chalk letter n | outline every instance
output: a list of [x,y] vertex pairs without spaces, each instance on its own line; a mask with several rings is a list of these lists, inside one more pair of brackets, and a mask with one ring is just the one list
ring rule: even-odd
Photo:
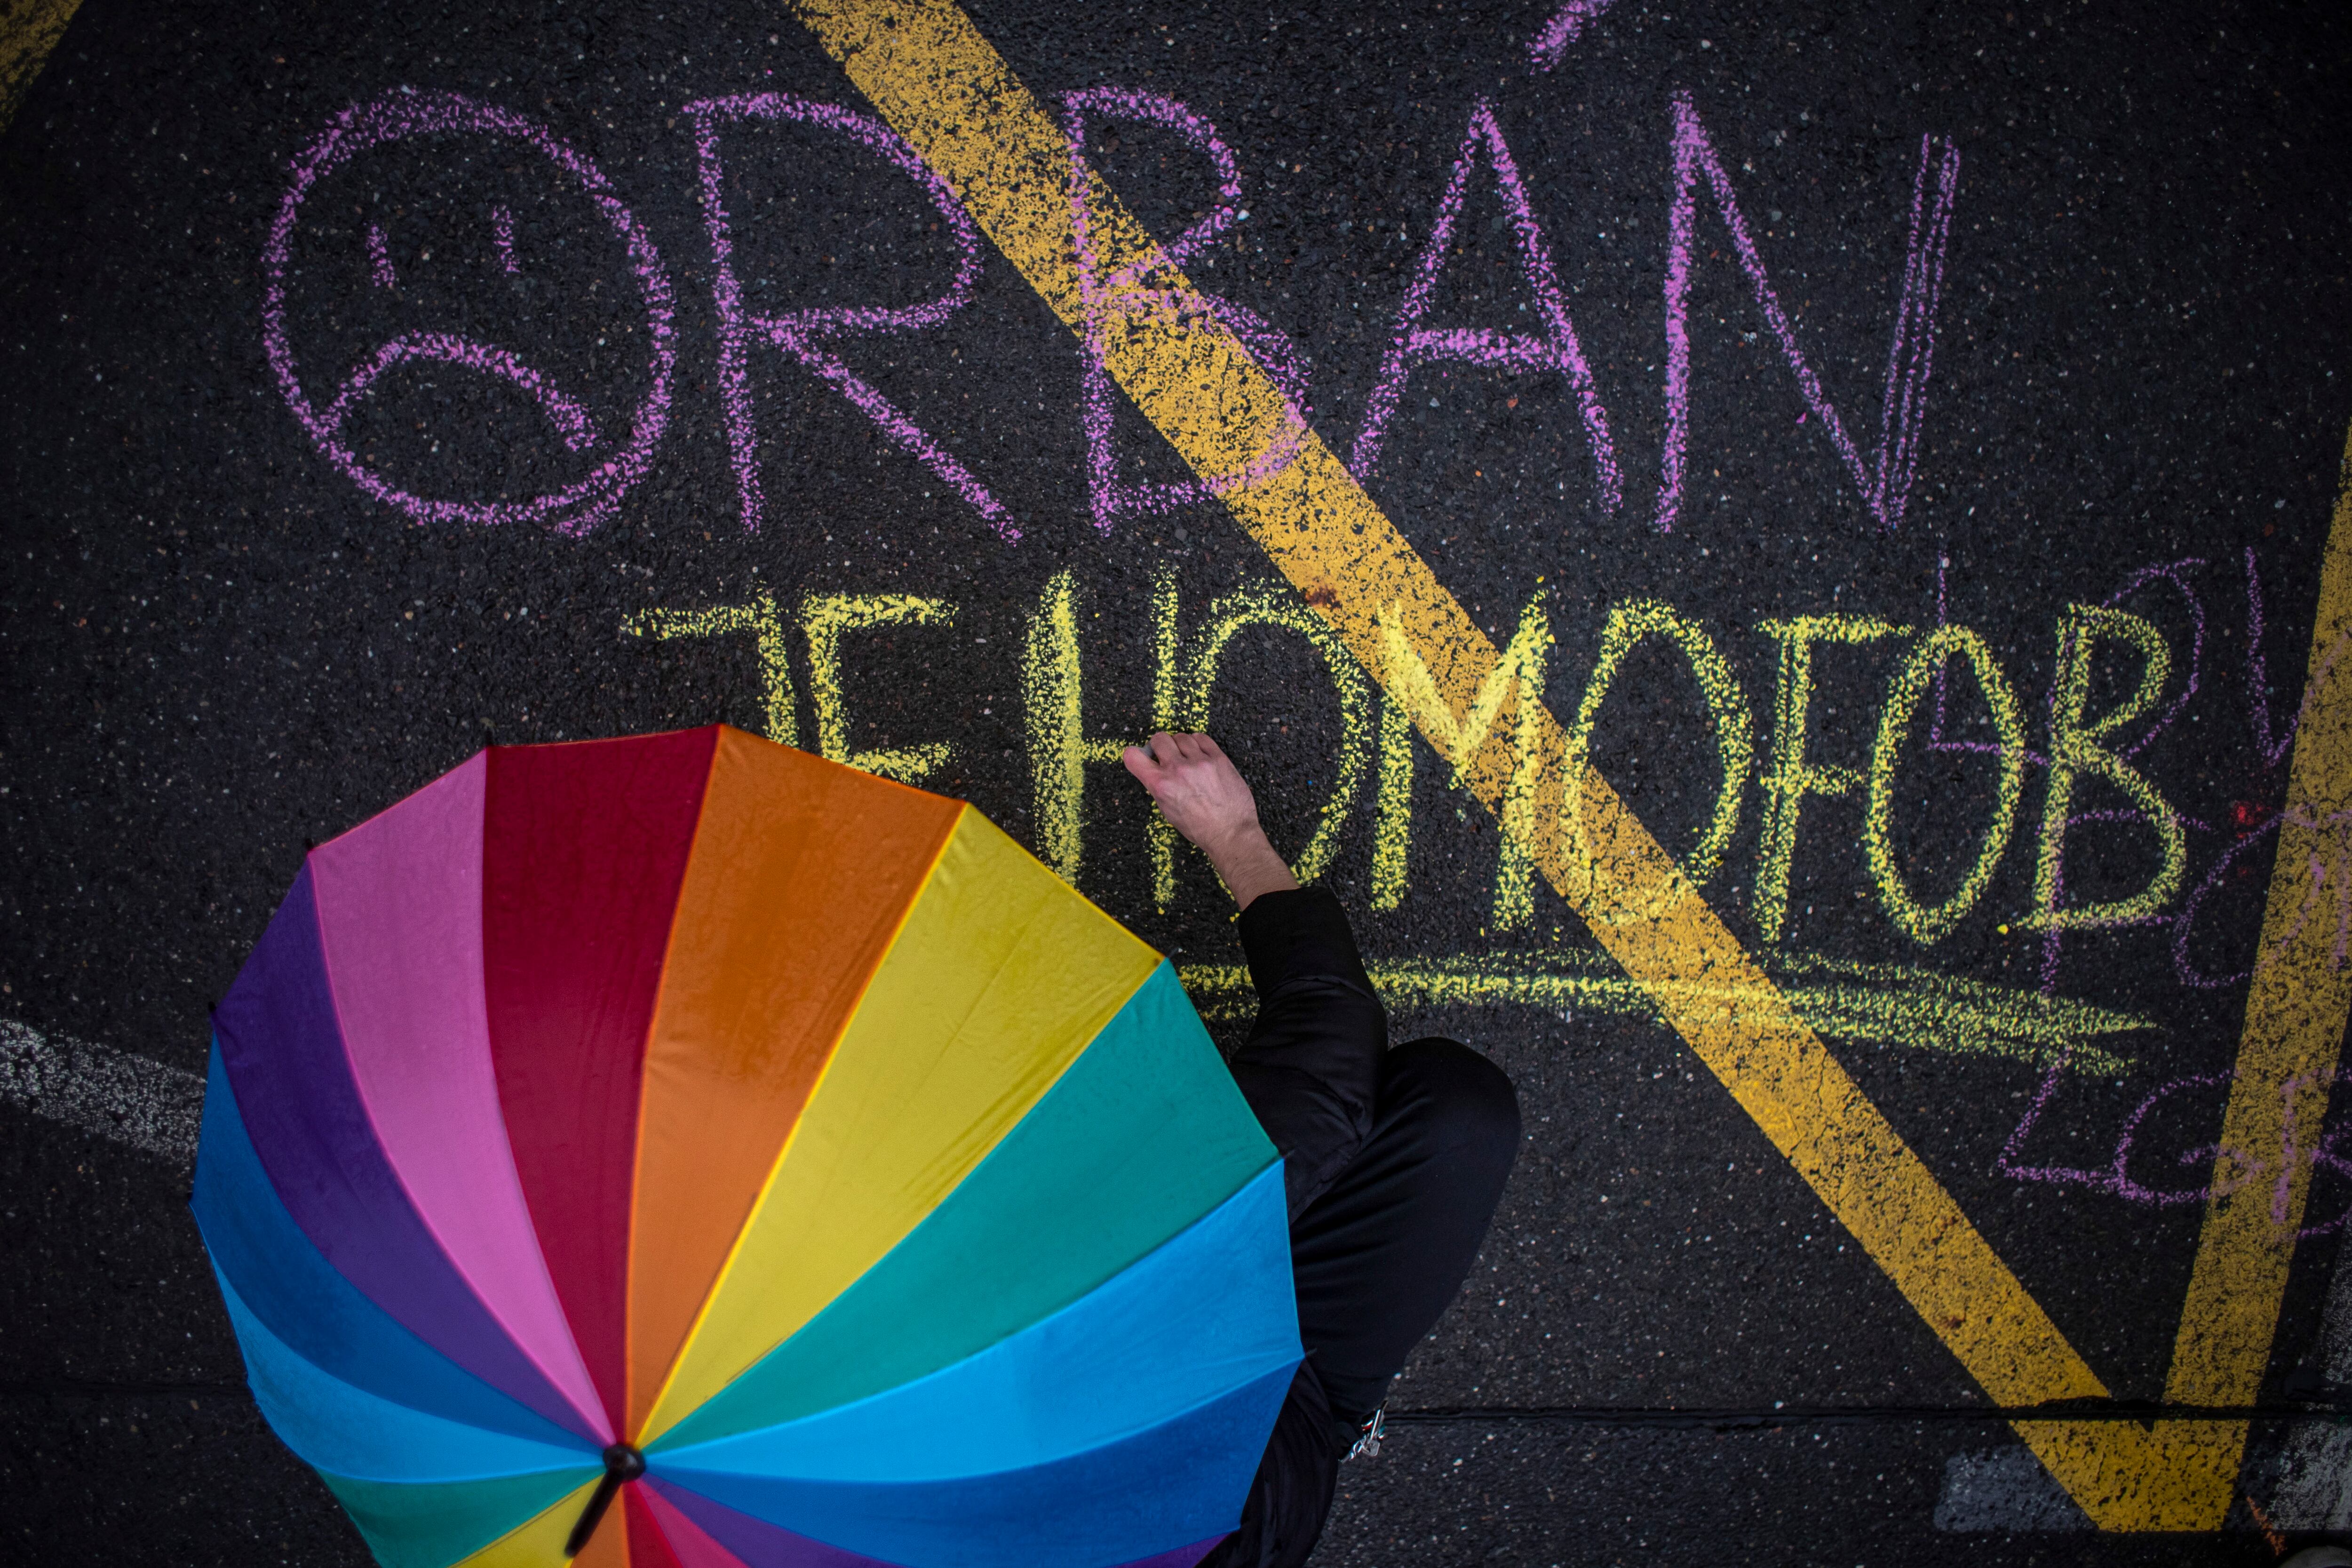
[[1878,451],[1864,458],[1804,355],[1771,284],[1723,164],[1686,91],[1674,99],[1675,176],[1664,289],[1667,426],[1654,525],[1661,531],[1671,531],[1679,515],[1689,434],[1689,347],[1687,300],[1695,250],[1697,184],[1704,175],[1756,300],[1811,413],[1821,422],[1872,514],[1889,531],[1900,525],[1913,479],[1934,347],[1934,322],[1960,160],[1956,146],[1923,135],[1915,182],[1906,266],[1884,385],[1882,432]]

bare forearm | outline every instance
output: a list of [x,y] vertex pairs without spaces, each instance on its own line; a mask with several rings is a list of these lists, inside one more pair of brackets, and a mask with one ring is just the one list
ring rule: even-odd
[[1286,862],[1274,849],[1262,829],[1253,821],[1245,830],[1234,832],[1226,840],[1201,845],[1211,864],[1240,908],[1245,910],[1263,893],[1297,889],[1298,885]]

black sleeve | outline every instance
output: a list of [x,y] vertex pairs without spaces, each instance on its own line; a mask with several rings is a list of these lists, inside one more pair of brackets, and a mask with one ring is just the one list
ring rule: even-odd
[[1339,1456],[1326,1400],[1310,1363],[1302,1363],[1288,1391],[1245,1500],[1237,1531],[1202,1558],[1196,1568],[1302,1568],[1318,1542],[1333,1504]]
[[1262,894],[1241,914],[1238,927],[1260,1006],[1249,1037],[1232,1064],[1233,1075],[1265,1131],[1285,1158],[1287,1209],[1294,1219],[1352,1158],[1370,1130],[1380,1058],[1386,1046],[1386,1016],[1358,952],[1347,917],[1334,896],[1318,887]]

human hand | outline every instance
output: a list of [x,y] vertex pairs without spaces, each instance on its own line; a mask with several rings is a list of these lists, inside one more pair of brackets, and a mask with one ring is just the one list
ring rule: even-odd
[[1148,745],[1128,747],[1122,756],[1127,768],[1150,794],[1164,818],[1186,839],[1202,850],[1236,900],[1244,909],[1259,893],[1297,888],[1297,883],[1263,833],[1251,791],[1231,761],[1207,734],[1160,732],[1154,734]]

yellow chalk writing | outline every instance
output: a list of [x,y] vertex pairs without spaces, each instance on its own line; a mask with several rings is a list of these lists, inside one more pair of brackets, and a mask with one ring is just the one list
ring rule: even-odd
[[[1176,575],[1172,568],[1164,566],[1154,574],[1151,609],[1153,631],[1154,666],[1151,728],[1156,732],[1179,729],[1179,712],[1181,640],[1180,605]],[[1174,873],[1176,836],[1173,828],[1155,811],[1149,819],[1147,834],[1155,909],[1166,910],[1176,896]]]
[[770,739],[793,747],[799,744],[793,688],[790,678],[786,634],[773,596],[764,593],[750,603],[689,610],[652,607],[623,622],[625,634],[663,639],[716,637],[749,632],[756,636],[764,701],[762,732]]
[[[2119,1077],[2136,1064],[2118,1050],[2122,1037],[2148,1035],[2158,1027],[2150,1018],[2036,993],[1958,978],[1923,968],[1849,962],[1811,954],[1774,954],[1765,967],[1807,1024],[1823,1037],[1853,1046],[1885,1047],[2016,1060],[2044,1069],[2063,1062],[2068,1071],[2095,1078]],[[1657,1001],[1600,952],[1571,948],[1533,952],[1502,952],[1373,962],[1368,973],[1391,1008],[1509,1005],[1659,1021]],[[1216,1019],[1244,1017],[1255,1005],[1244,965],[1184,965],[1179,974],[1205,1016]],[[1730,1011],[1744,994],[1738,984],[1693,982],[1680,994],[1687,1005]]]
[[[1534,818],[1540,763],[1538,719],[1550,647],[1555,641],[1542,608],[1543,592],[1539,587],[1526,605],[1501,668],[1517,668],[1520,685],[1512,730],[1512,768],[1505,784],[1497,820],[1500,827],[1496,889],[1489,921],[1499,931],[1521,930],[1532,921],[1534,888],[1538,875],[1536,860],[1537,826]],[[1482,691],[1465,723],[1471,752],[1484,736],[1468,737],[1467,727],[1481,723]]]
[[803,628],[809,653],[811,691],[820,752],[824,757],[879,776],[917,785],[948,761],[954,750],[949,742],[935,742],[888,748],[857,750],[851,747],[849,718],[842,684],[842,637],[847,633],[898,625],[934,626],[952,624],[956,610],[948,601],[899,595],[836,595],[810,596],[803,605]]
[[1835,616],[1764,621],[1758,628],[1780,643],[1771,767],[1761,780],[1765,792],[1762,839],[1753,910],[1765,942],[1779,943],[1785,930],[1789,881],[1802,802],[1808,795],[1841,796],[1854,793],[1864,782],[1857,770],[1810,762],[1806,749],[1813,678],[1813,647],[1818,643],[1859,644],[1907,634],[1907,628],[1869,617]]
[[[1482,676],[1465,713],[1459,717],[1440,689],[1435,676],[1407,634],[1393,605],[1381,618],[1386,678],[1391,700],[1454,765],[1454,784],[1464,786],[1463,764],[1479,753],[1508,702],[1512,707],[1513,766],[1502,787],[1498,814],[1502,832],[1493,919],[1507,930],[1525,924],[1532,914],[1536,789],[1540,769],[1540,702],[1549,649],[1553,642],[1539,588],[1524,608],[1517,630],[1496,663]],[[1408,752],[1403,780],[1409,803],[1410,760]]]
[[1377,769],[1378,773],[1371,873],[1371,903],[1373,910],[1385,912],[1400,906],[1407,889],[1414,769],[1412,721],[1404,709],[1393,700],[1383,699],[1381,705]]
[[1213,602],[1187,659],[1181,714],[1185,729],[1208,730],[1212,693],[1227,647],[1237,635],[1255,626],[1287,630],[1304,637],[1318,653],[1330,675],[1339,703],[1341,731],[1333,785],[1320,810],[1316,829],[1293,863],[1294,875],[1302,881],[1310,880],[1328,868],[1363,780],[1371,741],[1370,682],[1344,643],[1287,588],[1261,584],[1245,586]]
[[[2058,635],[2058,674],[2051,723],[2049,780],[2037,860],[2031,924],[2062,928],[2093,928],[2127,923],[2158,911],[2179,889],[2186,863],[2186,834],[2177,816],[2144,774],[2101,742],[2144,714],[2158,700],[2169,675],[2170,653],[2159,629],[2143,617],[2109,607],[2074,605],[2062,619]],[[2147,885],[2130,897],[2061,910],[2063,852],[2077,784],[2085,773],[2104,779],[2124,794],[2159,837],[2160,865]],[[2129,643],[2142,657],[2139,680],[2130,697],[2094,722],[2084,722],[2095,647],[2105,639]]]
[[[1866,855],[1884,909],[1896,925],[1922,944],[1938,941],[1962,921],[1988,886],[2012,833],[2022,788],[2025,758],[2023,718],[2015,694],[1983,637],[1967,627],[1948,625],[1937,628],[1911,651],[1891,681],[1870,761],[1864,837]],[[1999,751],[1999,767],[1993,811],[1971,866],[1951,895],[1933,907],[1921,904],[1911,893],[1895,859],[1892,839],[1893,793],[1901,746],[1930,683],[1954,653],[1965,657],[1990,707]]]
[[1379,616],[1385,677],[1415,725],[1431,737],[1433,747],[1453,764],[1458,785],[1464,769],[1483,748],[1507,702],[1517,693],[1530,705],[1538,702],[1551,636],[1541,607],[1540,589],[1523,611],[1518,627],[1495,664],[1480,673],[1465,713],[1458,716],[1440,687],[1435,674],[1411,637],[1409,620],[1401,605],[1391,605]]
[[[1717,870],[1737,829],[1741,800],[1754,763],[1753,710],[1729,664],[1705,626],[1661,601],[1633,600],[1612,607],[1605,622],[1595,664],[1568,736],[1569,769],[1572,776],[1586,766],[1594,724],[1623,660],[1644,637],[1664,636],[1684,656],[1699,685],[1713,725],[1721,776],[1717,798],[1703,836],[1684,861],[1684,870],[1694,887],[1704,886]],[[1575,825],[1581,843],[1581,823]]]
[[1066,569],[1049,581],[1029,622],[1024,650],[1023,695],[1034,791],[1037,854],[1066,880],[1076,884],[1083,866],[1085,768],[1089,763],[1118,762],[1126,743],[1119,740],[1089,740],[1083,730],[1082,675],[1076,612],[1076,584]]

